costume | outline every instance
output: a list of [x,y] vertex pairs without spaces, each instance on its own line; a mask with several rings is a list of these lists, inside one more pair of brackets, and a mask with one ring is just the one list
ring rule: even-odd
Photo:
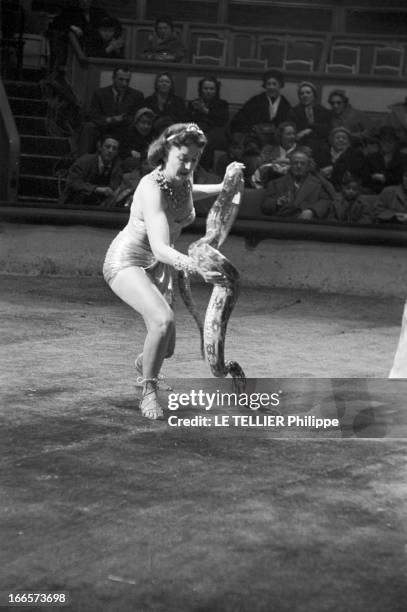
[[261,93],[249,99],[236,114],[232,120],[230,128],[232,132],[237,132],[248,133],[256,124],[267,124],[272,125],[275,129],[282,122],[287,120],[291,106],[287,99],[281,94],[278,99],[279,101],[273,118],[270,113],[270,99],[267,93]]
[[[152,252],[148,237],[146,226],[138,204],[136,192],[131,208],[128,224],[116,237],[111,244],[107,252],[103,268],[103,276],[110,286],[118,272],[126,268],[136,266],[142,268],[170,303],[172,299],[172,275],[170,266],[158,261]],[[183,228],[193,222],[195,218],[195,212],[192,199],[192,185],[188,182],[186,197],[181,199],[179,208],[175,206],[172,200],[163,192],[168,205],[166,211],[170,234],[170,240],[171,246],[179,236]],[[157,168],[142,179],[159,185],[160,169]]]
[[307,175],[302,182],[297,185],[290,172],[285,176],[270,182],[266,191],[261,207],[263,214],[285,217],[296,217],[304,210],[309,209],[313,211],[315,217],[320,219],[325,218],[330,208],[332,200],[332,195],[327,188],[318,177],[311,174]]
[[69,204],[81,204],[100,205],[105,198],[94,193],[96,188],[109,186],[113,191],[120,185],[122,178],[122,170],[120,161],[116,158],[110,167],[104,169],[100,158],[98,154],[88,154],[79,158],[70,168],[65,188],[58,203],[62,206]]

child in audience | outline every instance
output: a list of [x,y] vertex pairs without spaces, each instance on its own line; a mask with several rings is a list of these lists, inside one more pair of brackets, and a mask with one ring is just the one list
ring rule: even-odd
[[372,224],[373,216],[371,208],[361,195],[362,187],[361,180],[359,176],[352,175],[350,172],[346,171],[342,179],[341,190],[336,196],[332,205],[332,212],[327,219],[348,224]]

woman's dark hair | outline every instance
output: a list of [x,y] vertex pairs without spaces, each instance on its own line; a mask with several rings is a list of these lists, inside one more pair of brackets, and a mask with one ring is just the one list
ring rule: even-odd
[[178,123],[167,127],[157,139],[151,143],[148,152],[148,162],[152,167],[156,167],[164,163],[167,158],[169,150],[174,146],[178,148],[185,145],[194,144],[202,149],[206,146],[207,140],[201,129],[195,123]]
[[171,87],[169,93],[169,95],[173,95],[175,90],[175,85],[173,77],[169,72],[164,72],[157,74],[154,81],[154,91],[157,92],[157,85],[158,81],[162,76],[166,76],[171,82]]
[[282,137],[284,132],[285,128],[290,127],[294,128],[294,129],[297,134],[297,127],[295,123],[291,121],[285,121],[281,123],[280,123],[277,128],[275,134],[275,140],[277,144],[281,144]]
[[212,76],[204,76],[198,83],[198,93],[200,97],[202,94],[202,90],[203,84],[205,81],[209,81],[213,83],[215,85],[216,91],[215,98],[219,98],[221,84],[216,77]]
[[265,87],[267,81],[271,78],[273,78],[278,81],[279,84],[281,88],[284,87],[285,82],[283,74],[278,70],[272,69],[266,71],[263,75],[263,87]]
[[172,20],[169,16],[160,16],[155,19],[154,29],[156,30],[159,23],[164,23],[170,26],[173,31],[174,27],[174,24]]
[[328,103],[331,104],[332,100],[334,97],[338,97],[343,101],[345,105],[348,105],[349,101],[349,99],[346,94],[344,90],[336,89],[332,91],[331,91],[328,98]]

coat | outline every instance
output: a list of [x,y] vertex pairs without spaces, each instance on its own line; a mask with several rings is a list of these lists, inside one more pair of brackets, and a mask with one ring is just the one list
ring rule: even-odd
[[386,222],[397,221],[396,213],[407,213],[407,195],[400,184],[396,186],[390,186],[383,189],[376,202],[374,208],[374,217],[377,222]]
[[277,128],[279,124],[287,120],[291,106],[287,99],[282,94],[280,97],[280,103],[275,116],[271,121],[269,111],[269,102],[267,94],[264,92],[249,99],[237,113],[232,120],[230,128],[232,132],[240,132],[245,133],[250,132],[255,125],[260,124],[269,124]]
[[[62,206],[69,204],[97,204],[98,195],[94,193],[96,187],[101,186],[99,167],[99,155],[96,153],[82,156],[74,162],[69,171],[65,188],[58,203]],[[113,190],[117,189],[121,183],[122,179],[122,171],[120,159],[116,158],[113,162],[111,172],[107,184]]]
[[309,146],[313,150],[328,142],[328,138],[330,130],[331,118],[331,112],[323,106],[317,104],[313,106],[314,123],[310,125],[306,114],[304,105],[300,104],[290,110],[287,119],[295,123],[298,132],[311,128],[313,133],[299,140],[300,145]]
[[308,174],[300,186],[296,194],[293,176],[289,173],[285,176],[274,180],[269,183],[265,192],[265,197],[261,205],[262,213],[270,215],[274,215],[284,217],[297,217],[304,210],[309,209],[313,211],[315,217],[319,219],[325,218],[329,211],[333,200],[333,196],[329,191],[326,185],[314,174]]
[[[125,92],[120,102],[116,105],[113,86],[109,86],[97,89],[92,96],[89,113],[90,119],[99,129],[104,130],[119,127],[123,127],[129,125],[133,122],[135,113],[138,109],[142,107],[144,103],[144,95],[139,91],[129,87]],[[122,122],[113,124],[107,124],[106,118],[123,114],[124,118]]]
[[374,218],[373,211],[373,207],[360,196],[351,205],[343,198],[342,194],[337,194],[337,196],[334,200],[330,211],[327,220],[350,224],[371,224]]

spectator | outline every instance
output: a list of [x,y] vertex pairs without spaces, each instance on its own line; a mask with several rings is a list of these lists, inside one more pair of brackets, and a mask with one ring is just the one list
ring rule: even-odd
[[167,72],[162,72],[155,77],[154,88],[154,93],[145,99],[144,104],[152,110],[156,116],[154,127],[157,134],[161,133],[165,128],[172,124],[187,121],[187,112],[186,105],[183,99],[175,94],[174,80],[171,74]]
[[367,162],[361,150],[352,146],[351,135],[349,131],[343,127],[336,127],[331,132],[330,137],[331,149],[325,153],[325,157],[321,154],[318,161],[321,174],[331,182],[336,191],[340,191],[343,177],[346,171],[359,177],[364,186],[368,188],[370,181],[370,177]]
[[84,41],[84,49],[87,56],[94,57],[99,57],[115,59],[124,59],[124,39],[121,24],[116,18],[106,17],[101,21],[97,27],[89,31]]
[[110,135],[105,135],[98,144],[98,153],[82,155],[72,166],[69,171],[66,185],[59,202],[62,207],[71,204],[80,205],[103,206],[109,205],[114,195],[115,190],[119,187],[122,179],[122,173],[121,164],[118,156],[119,144],[118,140]]
[[288,172],[290,165],[290,157],[296,148],[297,144],[296,140],[297,132],[295,124],[287,121],[280,124],[277,129],[275,135],[276,145],[270,145],[263,147],[260,157],[260,165],[255,171],[251,179],[252,185],[256,188],[264,188],[270,180],[283,176]]
[[374,217],[377,222],[392,222],[407,223],[407,168],[405,168],[402,174],[401,183],[393,186],[385,187],[379,196],[374,208]]
[[340,193],[337,194],[333,202],[332,208],[327,219],[333,221],[350,224],[370,224],[373,220],[373,214],[372,207],[364,200],[361,194],[362,187],[360,177],[354,176],[349,172],[345,172],[342,180]]
[[227,148],[226,152],[221,155],[218,159],[215,166],[215,174],[219,176],[224,176],[225,171],[227,166],[231,163],[235,161],[242,163],[244,163],[243,159],[245,150],[244,143],[244,139],[243,135],[239,133],[234,133],[236,134],[231,134],[228,140]]
[[124,160],[123,165],[125,171],[131,170],[135,167],[140,167],[146,161],[148,148],[155,136],[154,131],[154,122],[155,116],[153,111],[147,107],[143,107],[136,112],[133,123],[127,129],[120,146],[119,153],[120,157]]
[[237,113],[231,121],[231,131],[236,132],[248,133],[252,130],[263,136],[264,144],[274,144],[274,134],[277,127],[282,122],[287,120],[289,111],[291,107],[289,101],[280,93],[284,86],[284,78],[281,72],[273,69],[265,72],[263,76],[263,87],[266,91],[254,96],[249,99]]
[[396,103],[389,106],[390,113],[387,119],[387,124],[393,128],[396,132],[399,140],[403,148],[407,146],[407,96],[403,102]]
[[181,62],[185,60],[186,56],[186,50],[182,42],[177,36],[174,31],[174,26],[172,20],[167,17],[158,17],[155,22],[155,33],[149,37],[148,46],[142,53],[142,59],[155,61],[172,62]]
[[355,144],[363,142],[371,136],[373,128],[373,123],[364,112],[353,108],[350,103],[345,91],[340,89],[335,89],[329,93],[328,101],[332,110],[331,122],[330,126],[332,130],[337,127],[343,127],[348,130]]
[[97,29],[102,20],[108,16],[106,12],[102,9],[93,5],[92,0],[73,0],[58,14],[54,18],[50,24],[48,30],[48,34],[50,45],[50,66],[52,71],[65,67],[67,59],[68,39],[70,32],[74,33],[82,46],[92,31]]
[[205,76],[198,82],[198,97],[188,103],[188,110],[191,122],[197,123],[207,137],[208,142],[201,159],[201,164],[204,168],[209,169],[213,166],[214,156],[215,149],[225,150],[226,146],[225,128],[229,119],[229,106],[228,102],[220,98],[220,82],[213,76]]
[[330,129],[331,113],[325,108],[317,103],[317,91],[314,84],[306,81],[299,84],[297,91],[299,100],[299,104],[290,110],[288,114],[288,119],[296,124],[297,130],[297,140],[301,145],[311,147],[314,156],[320,148],[326,146]]
[[380,193],[383,187],[400,184],[407,156],[400,151],[400,142],[396,130],[390,126],[382,126],[379,131],[378,137],[379,145],[378,151],[367,156],[367,160],[371,181],[371,186],[375,193]]
[[79,138],[78,151],[80,155],[95,151],[95,144],[102,133],[107,131],[120,140],[125,136],[127,128],[133,121],[135,113],[143,104],[145,96],[139,91],[129,87],[131,76],[130,69],[125,66],[115,68],[112,78],[114,84],[99,89],[93,94],[90,106],[89,121],[84,124]]
[[331,207],[334,195],[327,184],[312,171],[313,164],[311,150],[307,147],[299,147],[292,153],[290,169],[287,174],[280,178],[273,180],[268,184],[264,199],[261,206],[262,212],[267,215],[274,215],[284,217],[291,217],[303,220],[321,219],[325,218]]

